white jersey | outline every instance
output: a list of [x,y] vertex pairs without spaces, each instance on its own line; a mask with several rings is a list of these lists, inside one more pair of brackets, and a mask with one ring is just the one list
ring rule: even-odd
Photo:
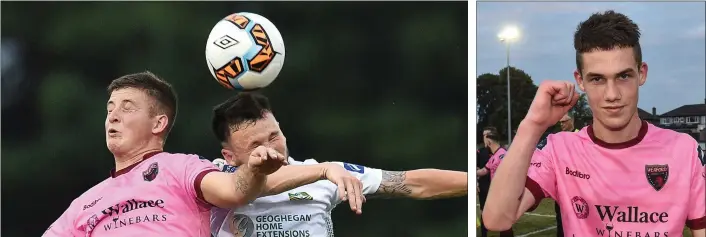
[[[278,194],[259,198],[246,206],[234,209],[211,208],[211,233],[217,237],[334,237],[331,212],[336,205],[342,202],[337,193],[337,186],[328,180],[322,180]],[[382,171],[380,170],[349,163],[333,162],[342,166],[349,171],[363,183],[363,194],[367,195],[375,193],[379,187],[382,179]],[[316,160],[310,159],[302,162],[289,158],[289,165],[304,165],[319,164]],[[220,167],[227,172],[232,172],[236,169],[232,167]]]

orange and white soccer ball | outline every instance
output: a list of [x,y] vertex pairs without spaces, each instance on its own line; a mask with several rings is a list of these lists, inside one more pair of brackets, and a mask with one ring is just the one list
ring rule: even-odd
[[214,78],[223,86],[229,89],[242,90],[256,90],[267,86],[274,81],[282,69],[285,57],[285,48],[282,36],[279,31],[271,21],[264,17],[256,14],[243,12],[231,14],[217,23],[210,32],[206,45],[205,54],[208,68]]

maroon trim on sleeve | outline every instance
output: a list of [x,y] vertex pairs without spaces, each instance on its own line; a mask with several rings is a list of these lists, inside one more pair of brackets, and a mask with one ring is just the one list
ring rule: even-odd
[[216,169],[207,169],[209,170],[204,170],[199,173],[196,177],[194,181],[194,188],[197,198],[197,202],[207,208],[214,206],[214,205],[205,200],[201,187],[201,183],[206,174],[211,173],[209,172],[219,171]]
[[534,205],[527,211],[530,212],[534,210],[538,207],[540,203],[545,197],[544,192],[539,184],[535,181],[528,177],[527,176],[525,187],[531,192],[535,199]]
[[700,218],[692,220],[687,220],[686,222],[686,226],[693,230],[705,229],[706,227],[706,216]]

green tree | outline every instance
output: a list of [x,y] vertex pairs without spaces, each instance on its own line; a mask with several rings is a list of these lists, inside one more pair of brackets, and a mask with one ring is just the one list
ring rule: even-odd
[[592,120],[592,113],[587,100],[586,94],[582,93],[579,98],[575,106],[570,110],[570,114],[574,117],[574,123],[575,127],[580,129],[582,127],[588,125],[588,122]]
[[[477,130],[477,138],[482,140],[482,127],[492,126],[496,127],[504,139],[508,135],[507,126],[507,68],[503,68],[498,74],[492,74],[488,73],[478,76],[476,83],[477,85],[477,126],[481,129]],[[519,69],[510,66],[511,117],[511,123],[513,131],[525,116],[537,91],[537,87],[533,82],[530,75]]]

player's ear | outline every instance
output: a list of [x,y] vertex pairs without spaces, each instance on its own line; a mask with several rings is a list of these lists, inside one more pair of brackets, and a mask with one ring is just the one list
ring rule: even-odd
[[227,149],[223,148],[222,150],[221,148],[221,152],[223,159],[225,159],[229,165],[236,165],[235,158],[233,152]]
[[157,134],[164,132],[165,132],[168,126],[169,122],[170,122],[168,117],[166,115],[162,114],[156,116],[155,117],[152,129],[152,133]]
[[646,63],[644,62],[643,61],[639,68],[639,86],[642,86],[646,81],[647,74],[648,70],[648,67]]
[[574,76],[576,83],[579,87],[581,90],[581,91],[585,92],[585,90],[583,84],[583,79],[579,70],[577,68],[574,72]]

